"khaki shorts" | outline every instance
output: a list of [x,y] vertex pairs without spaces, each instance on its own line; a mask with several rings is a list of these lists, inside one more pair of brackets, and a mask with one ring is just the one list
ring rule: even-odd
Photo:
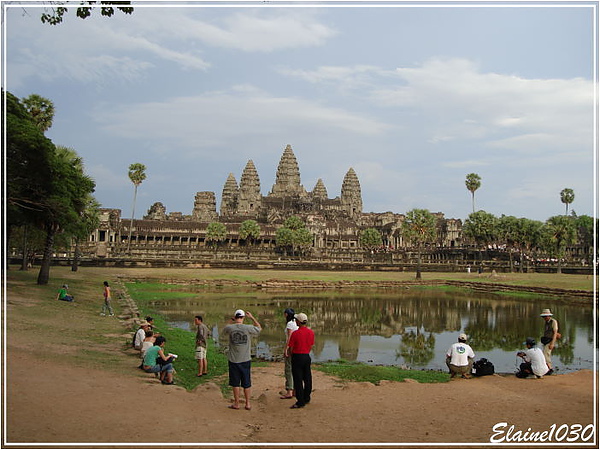
[[207,351],[205,347],[197,346],[199,347],[196,347],[195,355],[195,359],[198,360],[206,359],[206,355]]

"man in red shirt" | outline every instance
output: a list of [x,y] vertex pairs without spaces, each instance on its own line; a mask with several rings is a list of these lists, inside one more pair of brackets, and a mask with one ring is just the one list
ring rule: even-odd
[[285,350],[285,356],[292,355],[292,374],[294,382],[294,388],[297,401],[291,408],[301,408],[310,402],[310,397],[312,389],[311,359],[310,352],[314,344],[314,333],[311,329],[307,327],[307,316],[303,313],[298,313],[294,317],[299,328],[291,334],[288,344]]

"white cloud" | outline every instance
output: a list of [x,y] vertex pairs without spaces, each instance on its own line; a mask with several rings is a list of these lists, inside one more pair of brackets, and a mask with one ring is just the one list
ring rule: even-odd
[[112,105],[110,111],[103,107],[98,108],[94,114],[96,121],[111,134],[132,139],[167,140],[194,151],[199,151],[230,142],[237,136],[297,135],[299,130],[305,129],[316,134],[325,130],[330,133],[336,130],[344,134],[374,136],[386,131],[387,125],[377,120],[348,112],[340,108],[324,106],[317,102],[293,97],[276,97],[246,85],[235,87],[228,91],[212,92],[197,96],[175,98],[162,102],[154,102],[131,104],[121,106]]

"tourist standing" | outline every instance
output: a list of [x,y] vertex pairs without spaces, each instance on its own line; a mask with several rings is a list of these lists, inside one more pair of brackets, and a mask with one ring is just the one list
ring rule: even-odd
[[540,342],[543,344],[543,354],[549,370],[548,374],[554,373],[551,359],[551,355],[556,343],[556,340],[561,336],[558,330],[558,321],[552,317],[553,315],[550,309],[544,309],[540,316],[545,320],[544,332]]
[[467,338],[466,334],[462,333],[458,335],[458,342],[451,345],[446,354],[446,363],[449,369],[451,379],[459,375],[463,378],[471,378],[473,362],[475,355],[471,347],[467,343]]
[[197,378],[207,374],[207,339],[209,335],[209,331],[208,327],[204,324],[202,316],[198,315],[194,317],[194,322],[197,328],[196,337],[196,341],[195,358],[198,364]]
[[290,399],[294,397],[294,385],[292,373],[292,359],[291,354],[286,355],[285,349],[288,347],[290,337],[294,331],[298,329],[295,318],[295,312],[293,308],[288,308],[284,311],[284,315],[286,323],[285,333],[286,341],[284,348],[284,364],[285,386],[285,392],[279,397],[282,399]]
[[303,313],[295,314],[296,325],[298,325],[298,329],[292,333],[285,351],[287,356],[291,354],[292,362],[292,373],[293,377],[296,402],[291,408],[301,408],[311,401],[312,384],[311,363],[310,351],[314,345],[314,331],[307,327],[307,315]]
[[[230,408],[235,409],[239,409],[241,389],[244,391],[245,405],[245,409],[250,410],[251,382],[251,337],[259,335],[262,328],[260,324],[253,316],[250,312],[245,312],[242,310],[236,310],[228,325],[223,328],[222,336],[228,336],[229,346],[227,354],[228,358],[229,372],[229,384],[232,388],[234,396],[234,401]],[[243,324],[246,315],[253,323],[253,325],[247,325]]]
[[542,350],[536,347],[536,342],[534,338],[528,337],[524,344],[527,348],[527,350],[518,352],[517,355],[525,361],[520,364],[520,371],[515,375],[520,378],[525,378],[533,373],[538,379],[549,373],[549,370]]
[[114,316],[113,310],[111,304],[111,290],[108,282],[104,280],[103,285],[104,285],[103,289],[104,303],[102,307],[101,315],[105,317],[107,310],[110,316]]

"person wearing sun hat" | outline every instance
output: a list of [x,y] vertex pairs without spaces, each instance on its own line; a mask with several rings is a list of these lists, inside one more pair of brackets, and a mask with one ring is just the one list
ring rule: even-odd
[[553,368],[551,358],[552,351],[555,347],[556,341],[561,336],[558,330],[558,324],[557,320],[553,318],[553,315],[550,309],[547,308],[542,310],[540,316],[544,319],[545,323],[543,336],[541,338],[541,342],[543,345],[543,353],[549,370],[549,374],[553,373]]
[[296,402],[291,408],[301,408],[311,401],[312,384],[311,363],[310,351],[314,345],[314,331],[307,327],[308,316],[304,313],[299,313],[294,316],[298,329],[292,333],[284,353],[286,357],[291,354],[292,372]]

